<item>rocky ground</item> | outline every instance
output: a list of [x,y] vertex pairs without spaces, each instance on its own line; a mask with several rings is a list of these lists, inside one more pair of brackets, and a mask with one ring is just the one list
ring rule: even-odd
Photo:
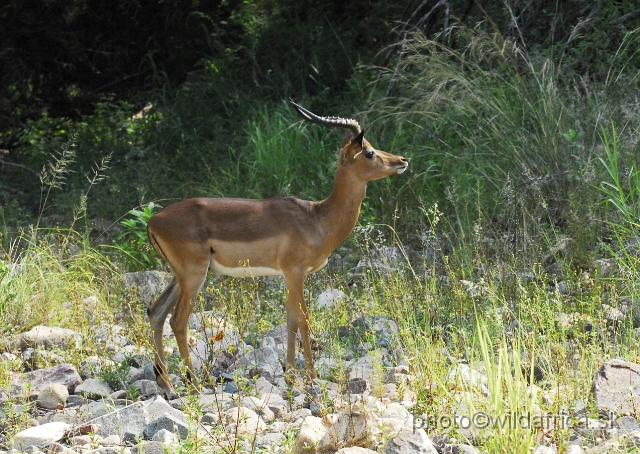
[[[430,416],[416,413],[417,390],[427,384],[418,382],[396,346],[402,343],[396,323],[391,317],[361,316],[337,334],[346,337],[358,331],[372,333],[367,343],[346,351],[342,359],[320,353],[316,365],[321,377],[330,378],[337,367],[344,371],[343,380],[316,380],[310,385],[301,381],[292,387],[285,386],[283,365],[287,342],[285,326],[280,325],[263,334],[257,347],[245,344],[234,326],[210,311],[191,315],[192,358],[197,369],[215,380],[199,394],[187,393],[179,375],[170,375],[177,394],[167,395],[158,388],[151,361],[152,352],[124,337],[124,326],[104,324],[92,326],[90,336],[106,355],[86,357],[74,366],[67,362],[64,352],[78,347],[86,338],[70,329],[41,326],[0,341],[0,360],[16,371],[15,365],[28,366],[29,372],[10,372],[8,385],[0,391],[1,454],[22,452],[89,453],[223,452],[364,453],[406,454],[411,453],[483,453],[482,446],[473,446],[479,432],[492,429],[490,424],[478,420],[464,403],[464,392],[455,394],[460,401],[451,414],[445,416],[458,428],[454,437],[440,427],[427,426]],[[593,379],[591,404],[596,405],[597,419],[584,401],[576,401],[553,421],[551,428],[566,427],[569,440],[561,452],[578,453],[628,452],[640,446],[640,425],[635,417],[640,406],[640,365],[614,358],[603,364]],[[444,383],[452,390],[473,390],[476,399],[492,398],[484,370],[449,356],[449,372]],[[169,278],[165,272],[128,273],[125,279],[147,303],[161,290]],[[341,291],[331,288],[320,295],[315,305],[328,307],[346,296]],[[633,310],[605,306],[607,320],[617,321],[634,316]],[[549,454],[559,452],[544,434],[547,427],[542,429],[537,454]],[[544,400],[552,400],[554,394],[531,383],[526,392],[538,394]],[[571,314],[558,314],[558,324],[573,324]],[[481,291],[476,283],[467,282],[467,292]],[[164,333],[168,341],[173,337],[168,321]],[[551,291],[563,294],[562,280]],[[547,417],[537,406],[532,417]]]

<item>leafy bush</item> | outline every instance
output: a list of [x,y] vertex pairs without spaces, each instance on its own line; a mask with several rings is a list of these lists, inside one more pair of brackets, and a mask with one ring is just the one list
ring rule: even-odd
[[142,270],[155,267],[157,260],[157,253],[149,243],[148,239],[147,228],[148,222],[155,212],[155,204],[152,202],[143,207],[142,211],[134,209],[129,211],[130,218],[122,220],[120,224],[124,229],[118,236],[114,247],[124,255],[128,267],[133,270]]

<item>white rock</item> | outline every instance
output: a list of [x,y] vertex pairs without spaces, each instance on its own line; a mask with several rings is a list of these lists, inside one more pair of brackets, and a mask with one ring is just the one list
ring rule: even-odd
[[157,394],[155,397],[149,400],[144,402],[149,418],[149,422],[152,422],[166,413],[168,413],[180,420],[187,422],[187,416],[181,411],[172,407],[164,398]]
[[458,364],[448,373],[447,380],[454,382],[461,380],[463,384],[480,390],[485,396],[489,396],[488,379],[478,371],[476,371],[466,364]]
[[259,377],[256,381],[254,386],[256,394],[260,395],[263,394],[278,394],[282,397],[283,393],[281,389],[267,380],[263,377]]
[[275,414],[267,405],[263,400],[252,396],[246,396],[242,398],[241,403],[242,406],[253,410],[263,418],[266,422],[272,422],[275,418]]
[[382,454],[438,454],[438,452],[426,433],[423,429],[416,429],[415,431],[411,429],[403,429],[386,444],[382,451]]
[[319,308],[328,308],[332,307],[336,304],[346,299],[347,295],[343,291],[336,289],[328,289],[321,293],[318,297],[315,304]]
[[60,440],[64,437],[65,431],[71,427],[69,424],[62,422],[53,422],[29,428],[18,433],[14,436],[13,443],[14,448],[22,450],[30,446],[42,446]]
[[69,394],[67,387],[61,384],[52,384],[47,386],[40,392],[37,403],[39,407],[52,410],[59,409],[63,409],[66,404]]
[[325,435],[327,432],[327,427],[321,418],[313,416],[306,416],[301,426],[293,448],[293,454],[307,454],[315,452],[315,447],[318,443]]
[[177,443],[177,439],[175,435],[171,432],[165,429],[161,429],[155,433],[152,438],[152,441],[157,441],[161,442],[166,445],[170,444]]
[[289,407],[286,401],[278,394],[274,393],[270,393],[261,395],[261,399],[272,412],[279,418],[285,415],[288,411]]
[[341,412],[336,420],[319,442],[316,448],[318,453],[330,452],[336,450],[338,445],[347,447],[351,446],[372,447],[376,445],[381,434],[380,425],[380,421],[372,411],[366,409],[352,408],[350,412],[348,410]]
[[74,394],[93,399],[100,398],[109,398],[113,391],[107,383],[99,379],[86,379],[82,384],[77,386],[75,390]]
[[225,412],[226,419],[229,423],[226,428],[227,433],[235,433],[237,428],[237,433],[248,434],[252,434],[266,429],[266,425],[262,419],[254,411],[244,407],[238,407],[236,408],[231,408]]

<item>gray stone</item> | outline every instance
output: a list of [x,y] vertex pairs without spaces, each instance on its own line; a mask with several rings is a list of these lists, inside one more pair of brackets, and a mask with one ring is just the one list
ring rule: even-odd
[[[115,434],[119,435],[124,440],[130,440],[137,435],[141,435],[144,427],[148,424],[149,418],[146,409],[142,403],[138,402],[115,411],[96,418],[87,422],[87,424],[96,424],[100,426],[97,432],[98,435],[105,437]],[[126,432],[130,433],[128,437],[124,437]]]
[[597,276],[601,278],[609,278],[613,276],[616,270],[616,263],[614,259],[599,259],[594,261],[594,267],[597,272]]
[[216,393],[218,394],[200,395],[199,398],[200,404],[203,405],[203,412],[210,412],[216,414],[226,409],[231,405],[234,405],[234,395],[227,393]]
[[88,445],[92,443],[92,437],[89,435],[77,435],[79,436],[74,436],[69,438],[69,444],[72,446],[84,446]]
[[67,407],[77,407],[82,405],[88,402],[88,399],[81,396],[70,394],[67,401]]
[[261,395],[261,399],[274,414],[278,418],[283,416],[289,411],[289,407],[286,401],[279,394],[273,393]]
[[536,449],[534,453],[535,454],[556,454],[557,450],[553,447],[541,445],[539,445]]
[[111,445],[115,445],[116,446],[121,444],[121,438],[117,434],[113,434],[103,438],[101,442],[101,444],[108,446]]
[[592,390],[598,410],[605,413],[610,412],[615,414],[634,413],[636,408],[640,408],[640,365],[618,359],[611,359],[602,366],[596,374],[593,381]]
[[323,421],[322,418],[313,416],[306,416],[303,421],[296,439],[293,449],[293,454],[307,454],[314,451],[318,442],[324,437],[328,430]]
[[66,387],[70,394],[74,392],[77,386],[82,383],[82,379],[74,367],[69,364],[61,364],[59,365],[22,374],[17,373],[10,375],[11,397],[20,397],[24,395],[29,386],[29,400],[37,400],[41,391],[48,386],[55,384],[61,384]]
[[365,337],[367,333],[371,333],[375,335],[377,347],[394,348],[399,341],[399,330],[396,322],[391,317],[375,316],[361,316],[355,320],[348,326],[343,326],[338,329],[338,335],[341,337],[356,337],[361,338]]
[[475,447],[465,444],[447,444],[442,451],[442,454],[481,454]]
[[369,383],[367,380],[360,378],[355,378],[350,380],[347,384],[346,391],[349,394],[361,394],[365,392],[369,387]]
[[426,433],[423,429],[417,429],[414,431],[411,429],[403,429],[389,441],[388,441],[381,453],[385,454],[438,454],[438,452]]
[[226,382],[224,386],[224,392],[227,393],[235,394],[238,393],[238,386],[236,382]]
[[139,390],[141,399],[145,399],[151,396],[158,395],[160,391],[160,388],[155,380],[149,380],[143,379],[135,382],[130,385],[130,386],[135,388]]
[[603,309],[605,319],[609,322],[615,324],[621,322],[623,322],[626,317],[624,313],[618,308],[610,306],[606,304],[602,304],[602,311]]
[[98,324],[100,325],[95,325],[90,328],[91,333],[95,341],[100,344],[109,345],[113,345],[119,347],[130,345],[130,341],[119,333],[123,331],[123,327],[119,325],[105,324]]
[[125,285],[130,292],[134,286],[136,287],[139,295],[148,306],[153,301],[171,281],[173,277],[170,273],[158,271],[146,271],[144,272],[137,272],[125,273],[124,278]]
[[376,446],[380,439],[381,433],[379,420],[373,412],[367,409],[357,408],[351,408],[351,411],[346,410],[337,415],[337,419],[318,443],[316,449],[318,453],[332,452],[336,450],[338,446],[348,447],[353,446],[367,447],[371,448]]
[[252,396],[247,396],[242,398],[241,402],[241,406],[248,408],[254,411],[261,416],[265,421],[270,422],[275,419],[275,414],[267,405],[263,400]]
[[354,380],[372,380],[373,374],[374,376],[373,357],[369,354],[368,354],[361,357],[346,370],[347,377],[349,381]]
[[150,401],[145,402],[147,412],[149,417],[149,421],[151,422],[167,413],[187,423],[187,416],[181,411],[172,407],[168,402],[159,395],[158,395]]
[[76,451],[73,450],[57,442],[51,442],[47,447],[47,452],[51,454],[55,453],[56,454],[76,454]]
[[96,374],[98,374],[103,371],[106,367],[115,365],[113,361],[103,357],[93,355],[87,357],[80,362],[80,374],[83,379],[94,378]]
[[330,308],[340,302],[346,300],[347,296],[343,291],[336,289],[327,289],[320,294],[316,300],[315,305],[318,308]]
[[623,416],[616,419],[615,423],[616,427],[620,429],[621,432],[625,434],[629,434],[635,431],[640,431],[640,423],[632,416]]
[[163,442],[153,441],[145,442],[138,445],[131,449],[131,454],[165,454],[165,448]]
[[16,434],[13,439],[13,447],[22,450],[31,446],[43,446],[56,441],[61,440],[64,436],[66,430],[70,428],[69,424],[62,422],[53,422],[45,424],[31,427]]
[[58,409],[62,409],[65,407],[69,394],[67,387],[59,383],[55,383],[45,387],[40,393],[36,404],[42,408],[53,410]]
[[72,347],[79,348],[81,344],[81,336],[73,330],[63,328],[43,326],[35,326],[30,330],[18,335],[17,345],[20,350],[25,350],[28,348],[34,348],[38,347],[49,348],[57,347],[62,348]]
[[463,384],[470,388],[474,388],[482,392],[485,396],[489,395],[488,382],[487,377],[472,368],[466,364],[458,364],[450,371],[447,377],[447,380],[452,381],[461,380]]
[[260,416],[252,410],[245,407],[239,407],[235,408],[231,408],[225,412],[224,417],[228,423],[225,429],[228,433],[253,434],[262,431],[266,429],[266,425]]
[[167,431],[169,430],[163,429],[161,429],[155,433],[152,438],[152,441],[159,441],[165,444],[172,444],[177,442],[177,439],[174,433]]
[[64,363],[64,358],[56,353],[50,351],[39,349],[28,348],[22,352],[22,358],[26,365],[27,363],[32,369],[36,369],[45,364],[48,365],[55,365],[59,364]]
[[202,417],[200,421],[202,424],[209,425],[215,425],[219,423],[220,419],[218,415],[213,413],[207,413],[202,416]]
[[234,370],[254,370],[261,376],[272,380],[285,373],[279,359],[278,355],[274,349],[270,347],[261,347],[241,356],[235,363],[232,368]]
[[138,378],[138,380],[144,379],[152,381],[156,381],[155,365],[152,363],[148,363],[150,364],[145,365],[142,372],[143,376]]
[[77,386],[75,390],[75,394],[92,399],[109,398],[111,393],[113,393],[113,391],[107,383],[102,380],[98,379],[86,379],[82,384]]
[[263,377],[259,377],[256,381],[254,385],[255,391],[257,395],[264,394],[268,394],[273,393],[278,394],[282,396],[283,394],[282,390],[277,387],[277,386],[273,384]]
[[143,434],[148,438],[152,438],[155,433],[162,429],[165,429],[174,434],[181,439],[185,439],[188,435],[188,425],[182,420],[169,413],[165,413],[148,424],[144,427]]
[[79,412],[84,415],[89,415],[90,418],[96,418],[112,412],[116,410],[114,406],[106,400],[102,401],[91,401],[79,407]]
[[280,433],[265,433],[267,434],[257,436],[255,441],[258,448],[273,448],[282,447],[284,439],[284,434]]

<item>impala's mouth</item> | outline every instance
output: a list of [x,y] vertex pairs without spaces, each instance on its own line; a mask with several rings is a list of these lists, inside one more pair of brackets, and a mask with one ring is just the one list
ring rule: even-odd
[[405,166],[399,167],[397,170],[397,174],[401,174],[406,170],[408,166],[406,164]]

